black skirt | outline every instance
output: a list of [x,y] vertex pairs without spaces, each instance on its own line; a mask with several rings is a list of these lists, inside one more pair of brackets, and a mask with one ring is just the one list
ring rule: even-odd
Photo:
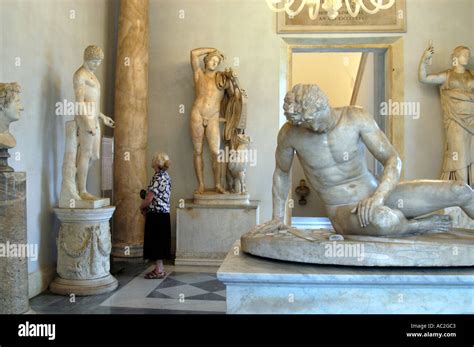
[[169,259],[170,257],[171,240],[170,213],[164,213],[148,212],[146,215],[144,238],[143,257],[146,260],[151,260],[153,261],[163,259]]

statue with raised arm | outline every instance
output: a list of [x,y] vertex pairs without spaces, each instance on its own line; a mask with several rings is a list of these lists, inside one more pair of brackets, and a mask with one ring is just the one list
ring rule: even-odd
[[466,69],[470,56],[470,51],[468,47],[463,46],[459,46],[455,48],[452,54],[452,58],[453,68],[436,74],[428,74],[428,69],[434,53],[434,49],[431,45],[424,52],[419,65],[419,79],[422,83],[439,85],[443,115],[443,121],[446,131],[446,143],[443,167],[441,179],[446,180],[457,180],[468,184],[474,188],[474,76],[472,72]]
[[[449,216],[436,214],[423,217],[428,214],[447,207],[458,206],[472,219],[474,215],[474,192],[468,185],[461,182],[425,180],[399,182],[402,164],[398,154],[385,135],[379,128],[371,115],[361,108],[352,106],[337,108],[331,107],[326,96],[317,85],[296,85],[285,97],[284,110],[288,121],[280,130],[276,155],[276,166],[273,179],[273,220],[262,225],[261,228],[271,231],[289,229],[282,223],[290,185],[290,173],[295,152],[297,154],[312,189],[317,192],[325,204],[328,214],[336,233],[344,235],[387,236],[395,237],[434,232],[443,232],[451,229],[451,221]],[[364,153],[366,147],[384,167],[383,175],[378,179],[368,170]]]
[[100,112],[101,88],[100,83],[94,73],[104,59],[104,53],[100,47],[92,45],[86,48],[84,52],[84,63],[74,74],[73,78],[76,112],[74,121],[66,122],[66,146],[63,167],[63,177],[60,198],[60,207],[68,208],[75,207],[79,201],[93,201],[100,199],[87,192],[87,177],[91,162],[100,158],[101,133],[100,121],[110,128],[114,128],[114,121]]
[[[230,68],[223,71],[217,71],[218,66],[224,59],[224,55],[215,48],[198,48],[191,51],[191,64],[194,72],[195,92],[195,100],[191,112],[190,123],[191,133],[194,150],[194,166],[198,184],[195,194],[203,194],[205,190],[203,172],[203,149],[204,141],[206,137],[211,154],[215,187],[215,191],[222,194],[227,192],[222,183],[222,166],[218,159],[221,143],[220,121],[225,122],[224,141],[237,141],[237,132],[233,131],[238,127],[242,110],[242,95],[236,75]],[[200,56],[204,56],[204,69],[200,65]]]

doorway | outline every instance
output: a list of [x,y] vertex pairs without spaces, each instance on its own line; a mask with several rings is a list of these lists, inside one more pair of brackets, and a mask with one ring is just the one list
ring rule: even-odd
[[[385,49],[367,49],[363,50],[347,49],[304,49],[291,52],[291,68],[290,72],[291,87],[297,84],[317,84],[325,92],[329,99],[332,107],[341,107],[349,105],[361,106],[371,114],[381,129],[385,132],[385,119],[380,114],[380,105],[385,99]],[[292,212],[292,224],[297,227],[312,228],[322,225],[328,226],[327,214],[323,203],[317,194],[309,186],[305,181],[305,176],[297,156],[295,156],[292,171],[292,198],[294,202]],[[383,170],[383,168],[366,149],[366,158],[369,170],[377,177]],[[306,184],[310,193],[304,198],[296,192],[297,187]]]

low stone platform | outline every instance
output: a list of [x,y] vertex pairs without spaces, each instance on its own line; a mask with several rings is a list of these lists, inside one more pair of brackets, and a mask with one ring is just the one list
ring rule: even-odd
[[201,205],[246,205],[250,204],[250,194],[234,194],[230,193],[226,194],[220,194],[213,191],[206,191],[205,193],[201,194],[194,193],[194,199],[193,203]]
[[387,268],[314,265],[280,261],[261,258],[237,251],[240,247],[240,242],[235,242],[217,273],[218,279],[225,283],[227,292],[227,313],[234,314],[474,314],[474,267],[447,268]]
[[203,204],[195,204],[190,200],[186,200],[185,204],[177,208],[176,253],[175,265],[184,265],[220,266],[232,244],[244,233],[252,228],[259,223],[259,201],[251,201],[248,205],[219,204],[215,205]]
[[287,231],[267,232],[255,228],[241,237],[242,245],[242,250],[253,255],[274,259],[316,264],[363,266],[406,267],[435,267],[474,266],[474,230],[462,229],[454,229],[449,232],[418,235],[400,238],[390,237],[379,237],[348,235],[343,237],[334,233],[334,231],[321,229],[313,230],[304,230],[292,228]]

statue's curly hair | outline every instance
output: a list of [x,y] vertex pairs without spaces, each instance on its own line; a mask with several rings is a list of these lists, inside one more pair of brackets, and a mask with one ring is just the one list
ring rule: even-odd
[[2,111],[10,105],[18,94],[22,91],[19,84],[15,82],[11,82],[13,83],[0,83],[0,111]]
[[224,55],[219,51],[217,50],[214,52],[212,52],[208,54],[204,57],[204,64],[208,65],[207,64],[207,63],[212,57],[217,56],[220,60],[219,64],[220,63],[224,60],[226,60],[225,59]]
[[453,50],[452,54],[452,58],[458,58],[461,54],[462,52],[466,50],[470,52],[470,49],[468,47],[464,46],[458,46]]
[[94,45],[89,45],[84,51],[84,61],[92,60],[94,59],[98,59],[103,60],[104,58],[104,54],[102,49],[98,46]]
[[296,124],[314,119],[319,112],[329,108],[329,100],[323,91],[315,84],[297,84],[286,94],[283,108],[285,112],[284,113],[286,117],[291,123]]

